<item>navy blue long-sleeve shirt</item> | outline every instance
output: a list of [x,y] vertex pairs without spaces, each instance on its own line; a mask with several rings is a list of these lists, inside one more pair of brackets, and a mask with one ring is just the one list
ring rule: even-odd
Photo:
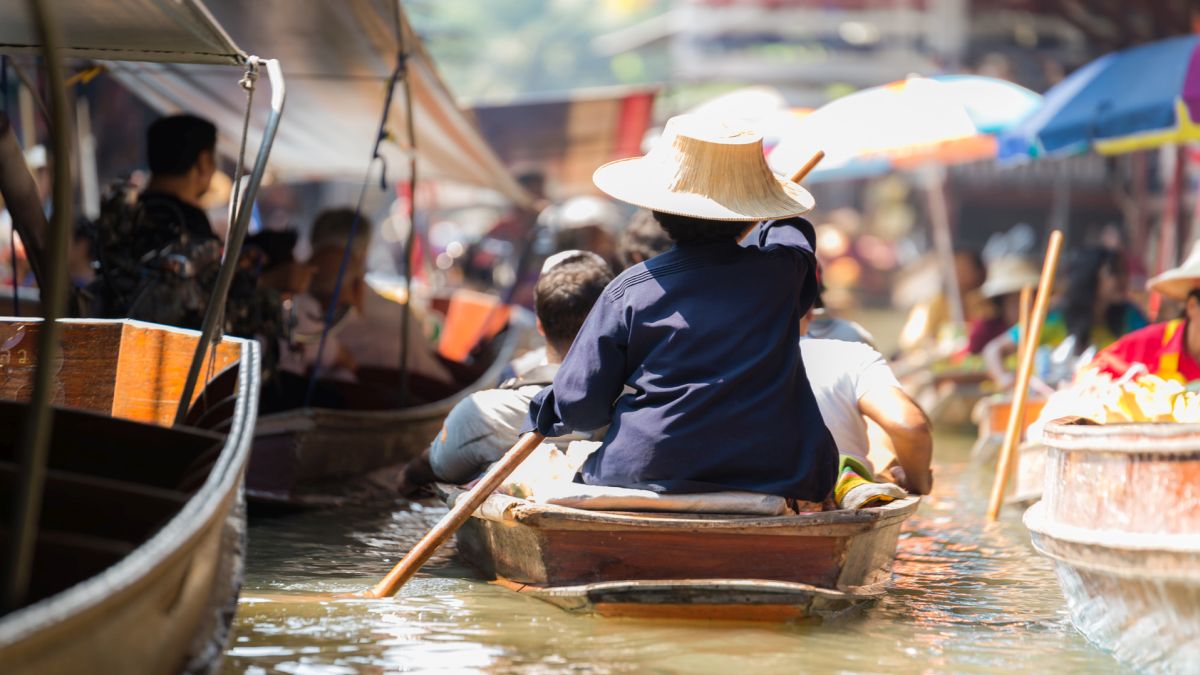
[[594,306],[551,385],[534,397],[526,426],[550,437],[610,425],[601,447],[586,462],[581,473],[586,483],[676,492],[747,490],[813,501],[824,500],[836,479],[837,450],[818,409],[799,351],[799,321],[816,296],[813,248],[796,224],[778,221],[758,227],[757,241],[744,248],[733,241],[679,246],[628,269],[611,282]]

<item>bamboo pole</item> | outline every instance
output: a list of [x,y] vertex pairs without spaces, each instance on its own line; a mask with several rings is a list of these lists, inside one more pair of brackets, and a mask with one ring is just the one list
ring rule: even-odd
[[1026,286],[1021,289],[1019,297],[1018,342],[1017,363],[1021,362],[1026,344],[1026,338],[1029,333],[1029,325],[1033,299],[1034,287]]
[[458,496],[453,507],[409,552],[380,582],[367,591],[353,595],[352,597],[381,598],[393,596],[471,516],[474,512],[533,451],[546,438],[538,433],[532,432],[523,436],[501,459],[490,468],[472,489]]
[[1002,503],[1007,481],[1013,465],[1013,458],[1022,428],[1023,409],[1027,399],[1035,354],[1046,316],[1063,240],[1063,232],[1056,230],[1051,234],[1027,333],[1021,341],[1025,344],[1021,349],[1012,404],[991,493],[987,514],[988,521],[993,522],[997,519]]

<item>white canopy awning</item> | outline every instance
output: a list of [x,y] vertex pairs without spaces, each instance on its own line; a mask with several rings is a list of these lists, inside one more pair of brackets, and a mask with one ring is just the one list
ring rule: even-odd
[[[288,88],[288,104],[271,157],[272,172],[284,180],[343,178],[361,179],[366,169],[398,51],[397,19],[405,32],[405,42],[411,54],[407,64],[411,74],[419,177],[438,178],[495,189],[518,204],[529,199],[488,145],[469,114],[460,109],[395,0],[208,0],[206,4],[216,19],[246,52],[280,60]],[[145,63],[125,63],[111,66],[116,75],[153,106],[165,112],[187,111],[213,119],[227,139],[238,139],[245,93],[236,85],[237,76],[224,69]],[[402,82],[397,87],[387,125],[390,136],[381,148],[390,181],[407,175],[409,154]]]
[[[233,154],[240,135],[246,95],[237,84],[241,72],[214,64],[242,64],[247,53],[280,60],[288,90],[287,106],[271,156],[271,171],[282,180],[363,178],[400,46],[399,26],[404,32],[412,90],[419,175],[494,189],[519,204],[531,198],[521,189],[481,135],[472,118],[459,108],[395,0],[54,0],[71,56],[108,61],[111,71],[137,95],[164,113],[186,111],[209,118],[219,127],[227,154]],[[391,180],[407,176],[409,153],[403,89],[398,85],[387,124],[390,135],[381,150]],[[38,48],[26,4],[20,0],[6,0],[0,8],[0,51],[25,51]]]
[[[238,64],[245,57],[199,0],[54,0],[55,17],[61,26],[67,55],[80,58],[216,64]],[[0,52],[33,51],[40,48],[26,0],[6,0],[0,12]]]

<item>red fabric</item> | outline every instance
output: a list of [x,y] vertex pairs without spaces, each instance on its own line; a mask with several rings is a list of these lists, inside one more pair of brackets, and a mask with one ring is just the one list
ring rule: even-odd
[[1133,364],[1140,363],[1145,365],[1151,374],[1159,374],[1160,360],[1163,354],[1179,353],[1178,372],[1186,381],[1200,380],[1200,367],[1184,347],[1186,332],[1186,324],[1180,326],[1167,344],[1163,345],[1165,332],[1169,322],[1162,322],[1151,325],[1122,337],[1099,353],[1092,365],[1101,371],[1116,377],[1123,375]]

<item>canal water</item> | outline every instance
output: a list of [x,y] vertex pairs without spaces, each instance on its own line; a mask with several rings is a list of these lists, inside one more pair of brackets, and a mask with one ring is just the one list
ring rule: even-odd
[[223,673],[477,672],[524,673],[595,672],[783,673],[1122,672],[1114,660],[1088,643],[1071,626],[1050,563],[1033,550],[1016,510],[1005,511],[1002,522],[991,526],[983,520],[989,476],[968,463],[970,438],[954,436],[937,438],[935,491],[906,524],[899,545],[893,589],[882,601],[855,614],[819,625],[789,626],[619,620],[570,615],[550,605],[486,583],[447,550],[391,600],[330,600],[319,594],[358,591],[377,581],[444,511],[400,502],[390,508],[327,511],[255,520],[251,527],[246,581]]

